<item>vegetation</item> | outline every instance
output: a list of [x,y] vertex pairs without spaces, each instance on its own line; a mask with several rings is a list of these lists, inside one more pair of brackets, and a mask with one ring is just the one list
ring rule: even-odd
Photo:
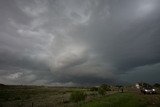
[[103,96],[104,95],[106,94],[106,91],[111,91],[110,86],[106,84],[102,84],[98,89],[98,93]]
[[160,84],[158,83],[156,83],[152,86],[159,88],[160,88]]
[[37,86],[24,86],[18,85],[20,86],[15,86],[1,85],[0,88],[0,107],[54,107],[104,107],[160,107],[160,95],[159,88],[156,88],[157,92],[157,94],[151,95],[145,95],[140,93],[136,88],[134,90],[133,86],[127,87],[125,87],[125,90],[123,94],[119,92],[117,87],[108,87],[112,90],[114,89],[114,91],[108,91],[107,92],[104,84],[99,87],[93,88],[96,90],[91,90],[86,87],[57,87]]
[[141,102],[139,98],[137,98],[134,94],[128,93],[119,93],[115,94],[111,96],[105,96],[101,98],[95,100],[86,104],[82,105],[82,107],[146,107],[147,102]]
[[110,86],[106,84],[103,84],[99,87],[105,90],[106,91],[111,91]]
[[85,100],[86,94],[85,95],[84,91],[75,91],[71,93],[70,99],[72,102],[76,102],[83,101]]
[[91,86],[90,91],[98,91],[98,88],[96,87],[92,87]]
[[103,96],[104,95],[106,94],[106,90],[100,87],[99,89],[98,87],[98,93]]

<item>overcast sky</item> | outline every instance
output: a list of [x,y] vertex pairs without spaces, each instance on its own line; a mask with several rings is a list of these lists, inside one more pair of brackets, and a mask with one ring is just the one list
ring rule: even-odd
[[22,84],[45,85],[62,85],[66,86],[81,85],[95,85],[103,83],[108,83],[112,84],[121,83],[132,83],[140,81],[149,82],[149,83],[160,82],[160,4],[160,0],[0,0],[0,83],[9,84]]

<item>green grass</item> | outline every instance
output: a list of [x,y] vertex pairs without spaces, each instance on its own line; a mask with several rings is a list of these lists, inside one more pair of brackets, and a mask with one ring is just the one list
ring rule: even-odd
[[109,96],[101,97],[103,98],[96,99],[91,102],[85,104],[80,107],[146,107],[146,102],[141,102],[141,100],[135,95],[131,93],[119,93]]
[[[138,92],[133,91],[129,91],[124,93],[107,92],[107,96],[101,96],[96,92],[91,91],[87,91],[87,89],[78,88],[58,87],[53,87],[33,86],[6,86],[4,87],[0,87],[0,107],[31,107],[31,106],[33,102],[34,107],[82,107],[160,107],[160,94],[150,95],[145,95]],[[85,91],[87,95],[86,99],[83,101],[76,103],[73,102],[69,99],[72,92],[74,92],[75,91]]]

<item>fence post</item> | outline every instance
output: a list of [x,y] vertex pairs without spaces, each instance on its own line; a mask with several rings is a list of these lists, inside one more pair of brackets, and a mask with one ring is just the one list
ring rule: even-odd
[[33,101],[32,103],[32,107],[33,107]]

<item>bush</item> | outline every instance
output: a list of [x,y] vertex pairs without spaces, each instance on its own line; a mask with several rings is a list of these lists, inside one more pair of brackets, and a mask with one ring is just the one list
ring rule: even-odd
[[99,87],[105,90],[106,91],[111,91],[110,86],[106,84],[103,84]]
[[85,100],[86,94],[82,91],[75,91],[71,93],[70,99],[72,102],[76,102],[83,101]]
[[98,90],[98,93],[101,95],[105,95],[106,91],[105,89],[104,91],[104,89],[100,87]]
[[160,84],[156,83],[152,86],[159,88],[157,87],[160,87]]
[[96,87],[92,87],[91,86],[90,91],[98,91],[98,88]]

